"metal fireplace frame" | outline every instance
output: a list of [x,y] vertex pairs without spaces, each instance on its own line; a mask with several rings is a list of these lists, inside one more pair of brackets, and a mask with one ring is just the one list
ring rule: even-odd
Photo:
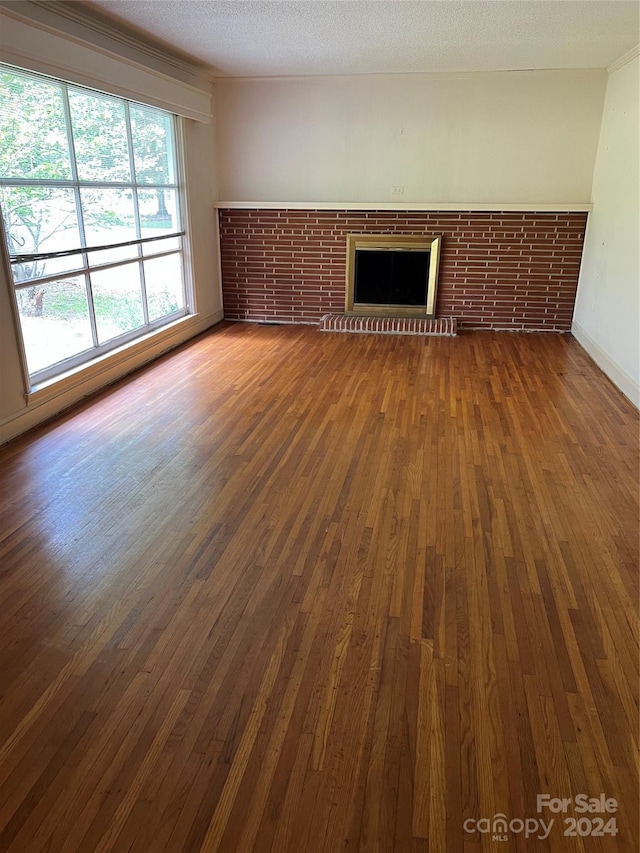
[[[355,233],[347,235],[347,250],[345,304],[345,313],[363,316],[420,317],[435,318],[435,311],[441,235],[365,234]],[[430,256],[426,306],[381,305],[380,304],[354,303],[356,252],[359,249],[386,251],[390,250],[430,252]]]

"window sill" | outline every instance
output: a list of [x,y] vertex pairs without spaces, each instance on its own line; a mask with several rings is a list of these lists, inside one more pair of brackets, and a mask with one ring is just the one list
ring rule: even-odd
[[[200,325],[197,315],[190,314],[179,318],[164,326],[126,343],[85,363],[31,387],[25,395],[28,406],[42,404],[86,383],[90,383],[107,372],[111,373],[119,367],[124,366],[126,372],[156,357],[179,342],[190,327]],[[130,365],[126,362],[135,362]],[[138,356],[143,356],[141,361]],[[114,381],[110,378],[106,381]]]

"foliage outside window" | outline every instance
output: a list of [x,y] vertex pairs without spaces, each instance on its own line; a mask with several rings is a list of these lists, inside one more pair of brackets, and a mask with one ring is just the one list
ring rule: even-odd
[[175,117],[166,112],[0,65],[0,201],[28,367],[32,380],[44,380],[186,314],[179,190],[177,175]]

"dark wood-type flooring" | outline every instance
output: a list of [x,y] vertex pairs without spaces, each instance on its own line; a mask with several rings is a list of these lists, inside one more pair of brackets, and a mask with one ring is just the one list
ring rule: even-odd
[[[638,416],[570,336],[467,333],[455,339],[319,333],[315,328],[223,325],[56,421],[0,449],[0,850],[168,853],[186,851],[284,853],[478,853],[482,851],[637,851],[638,756]],[[616,798],[617,836],[565,836],[564,814],[536,813],[538,794]],[[474,821],[501,813],[516,823],[502,842],[476,830]],[[524,838],[516,820],[556,817],[547,839]]]

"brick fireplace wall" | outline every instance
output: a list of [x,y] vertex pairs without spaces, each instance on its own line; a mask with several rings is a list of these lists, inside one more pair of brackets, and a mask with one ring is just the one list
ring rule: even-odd
[[324,313],[344,311],[346,235],[352,233],[409,234],[441,234],[442,242],[436,306],[436,317],[456,317],[461,328],[568,331],[571,327],[587,213],[433,212],[221,209],[219,213],[224,310],[226,319],[269,322],[316,323]]

